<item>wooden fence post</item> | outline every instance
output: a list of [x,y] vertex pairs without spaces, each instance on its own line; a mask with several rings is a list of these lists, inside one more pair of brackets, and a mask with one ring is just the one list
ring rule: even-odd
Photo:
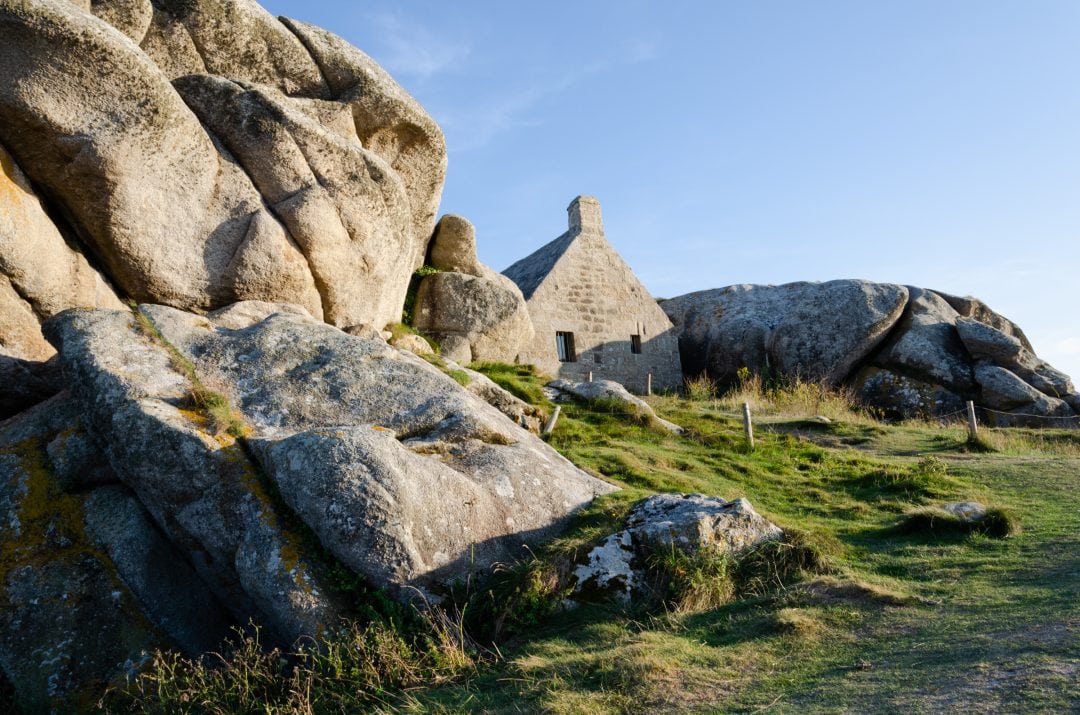
[[556,406],[555,409],[550,417],[543,427],[541,433],[543,437],[551,434],[555,428],[559,416],[561,411],[561,406]]
[[744,430],[747,443],[750,449],[754,449],[754,441],[750,407],[749,402],[743,402],[743,410]]
[[977,438],[978,427],[975,410],[974,402],[969,400],[966,404],[969,438],[973,440]]

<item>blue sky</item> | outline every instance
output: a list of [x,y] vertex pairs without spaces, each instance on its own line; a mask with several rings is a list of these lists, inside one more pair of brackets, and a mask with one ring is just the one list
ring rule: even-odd
[[463,214],[477,225],[480,259],[500,270],[565,230],[565,206],[578,193],[600,198],[608,237],[655,295],[665,297],[728,284],[859,278],[917,285],[980,298],[1023,327],[1042,356],[1080,381],[1080,6],[1075,0],[849,2],[753,1],[472,2],[264,0],[269,11],[322,25],[351,41],[382,64],[439,121],[447,136],[450,163],[441,211]]

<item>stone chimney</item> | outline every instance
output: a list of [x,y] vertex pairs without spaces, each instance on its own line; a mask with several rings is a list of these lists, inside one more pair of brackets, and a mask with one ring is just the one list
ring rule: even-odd
[[577,196],[568,207],[569,225],[569,231],[583,233],[598,233],[602,235],[604,231],[601,216],[600,203],[595,197],[587,196]]

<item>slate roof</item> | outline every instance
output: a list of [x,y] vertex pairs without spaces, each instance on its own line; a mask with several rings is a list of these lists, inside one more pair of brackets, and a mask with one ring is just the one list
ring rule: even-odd
[[502,273],[517,284],[526,300],[530,299],[539,286],[555,266],[580,233],[575,231],[568,231],[507,268]]

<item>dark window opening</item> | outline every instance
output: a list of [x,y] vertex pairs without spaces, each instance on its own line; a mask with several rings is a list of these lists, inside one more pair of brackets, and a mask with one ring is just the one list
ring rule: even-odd
[[599,364],[603,363],[602,362],[602,356],[600,353],[596,352],[597,353],[593,353],[593,359],[594,363]]
[[576,362],[577,358],[574,343],[574,336],[572,332],[556,332],[556,344],[559,362]]
[[631,342],[630,340],[631,352],[634,354],[641,354],[642,348],[641,335],[637,334],[631,336]]

